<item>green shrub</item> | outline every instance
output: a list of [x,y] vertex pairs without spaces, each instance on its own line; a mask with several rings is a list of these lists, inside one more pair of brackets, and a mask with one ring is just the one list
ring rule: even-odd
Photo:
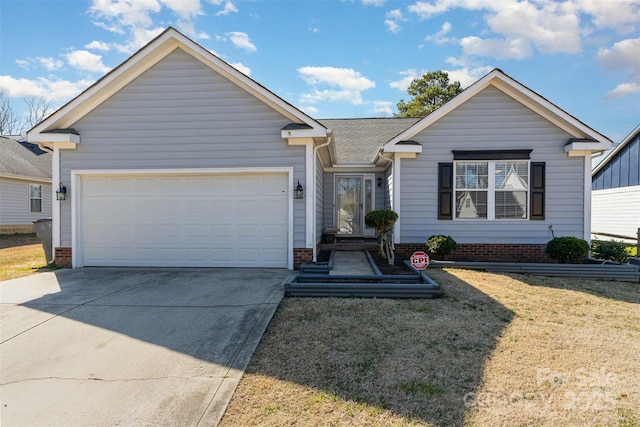
[[597,259],[610,260],[622,263],[626,263],[629,259],[629,255],[626,250],[626,246],[623,242],[611,240],[611,241],[592,240],[591,246],[592,256]]
[[589,245],[585,240],[574,237],[566,236],[562,237],[557,237],[548,242],[545,251],[551,258],[563,263],[579,263],[587,256],[589,249]]
[[427,241],[425,245],[428,249],[430,253],[440,256],[444,259],[452,252],[456,249],[457,245],[456,241],[450,236],[440,235],[432,235]]
[[398,215],[395,211],[384,209],[380,210],[375,210],[371,211],[365,215],[365,223],[367,227],[375,229],[379,235],[384,234],[390,231],[398,218]]

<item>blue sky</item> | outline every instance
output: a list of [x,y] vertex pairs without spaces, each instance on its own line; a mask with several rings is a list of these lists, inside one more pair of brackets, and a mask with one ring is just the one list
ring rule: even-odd
[[427,71],[444,70],[466,87],[496,67],[616,142],[621,140],[640,123],[640,0],[434,0],[412,1],[372,0],[73,0],[0,0],[0,89],[18,111],[25,106],[24,97],[46,96],[54,106],[62,105],[129,56],[168,26],[174,27],[314,118],[375,117],[392,116],[400,99],[409,100],[406,89],[411,80]]

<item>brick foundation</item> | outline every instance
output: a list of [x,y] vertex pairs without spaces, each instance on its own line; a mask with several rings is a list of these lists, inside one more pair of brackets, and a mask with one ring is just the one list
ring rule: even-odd
[[57,266],[61,268],[72,268],[72,248],[64,247],[55,247],[54,261]]
[[313,249],[309,248],[294,248],[293,254],[294,258],[294,264],[293,268],[297,271],[302,263],[311,263],[313,258]]
[[[555,262],[545,252],[546,245],[524,244],[460,244],[459,242],[455,251],[448,256],[446,260],[455,261],[500,262]],[[422,244],[417,243],[413,244],[398,243],[400,244],[395,244],[396,252],[406,259],[410,257],[412,253],[418,250],[427,251],[426,247]]]

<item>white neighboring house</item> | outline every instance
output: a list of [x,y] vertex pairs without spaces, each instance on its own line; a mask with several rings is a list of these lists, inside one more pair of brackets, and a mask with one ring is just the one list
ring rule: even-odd
[[639,124],[622,142],[609,152],[606,156],[592,171],[592,233],[595,237],[608,240],[612,238],[635,241],[640,225],[640,127]]
[[0,234],[29,233],[34,232],[34,220],[52,217],[52,173],[51,162],[52,156],[50,152],[42,150],[38,145],[8,137],[0,136]]

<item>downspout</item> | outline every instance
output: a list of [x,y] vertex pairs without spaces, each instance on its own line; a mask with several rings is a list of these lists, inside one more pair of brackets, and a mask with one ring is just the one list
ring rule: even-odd
[[[332,142],[333,134],[331,130],[327,130],[327,135],[331,135],[327,138],[327,142],[324,143],[314,148],[312,157],[314,177],[313,185],[314,185],[313,209],[312,213],[313,235],[313,250],[312,261],[313,263],[317,262],[317,195],[315,189],[315,181],[317,178],[317,164],[316,160],[318,151],[322,148],[328,146]],[[324,185],[324,181],[322,184]]]

